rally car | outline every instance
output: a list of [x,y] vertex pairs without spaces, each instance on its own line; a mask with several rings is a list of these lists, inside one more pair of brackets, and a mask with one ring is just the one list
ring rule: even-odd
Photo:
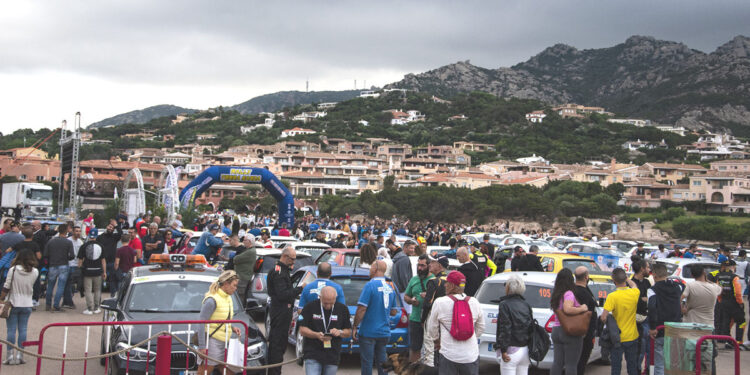
[[[365,284],[370,280],[369,269],[352,267],[345,267],[333,266],[331,280],[341,285],[352,322],[357,308],[357,303]],[[394,353],[408,350],[408,316],[406,311],[401,305],[400,298],[396,298],[399,313],[389,318],[391,336],[386,346],[387,353]],[[301,318],[301,306],[299,310],[295,309],[288,339],[289,343],[295,346],[295,353],[298,358],[302,358],[303,352],[303,338],[299,332],[299,322]],[[316,279],[317,266],[307,266],[296,270],[291,277],[294,286],[312,282]],[[347,338],[342,340],[342,354],[359,354],[359,343]],[[266,318],[267,327],[270,326],[270,319]],[[299,298],[294,305],[298,307]],[[302,365],[302,361],[298,360],[298,364]]]
[[[220,271],[207,266],[203,255],[159,254],[151,257],[149,265],[134,268],[122,279],[122,287],[115,298],[103,300],[101,306],[105,311],[102,320],[123,322],[123,325],[103,326],[100,347],[101,353],[107,353],[128,347],[132,343],[140,342],[154,333],[169,329],[184,341],[189,343],[198,330],[196,325],[181,324],[159,325],[127,325],[128,321],[172,321],[199,320],[199,315],[204,297],[211,283],[218,278]],[[132,374],[155,373],[156,339],[149,343],[110,358],[108,374]],[[247,366],[260,366],[265,364],[266,350],[266,340],[248,313],[259,306],[250,303],[245,311],[237,293],[232,296],[233,304],[233,320],[243,321],[248,327]],[[198,369],[197,357],[194,353],[186,350],[185,346],[173,339],[172,344],[171,374],[193,373]],[[246,337],[243,331],[241,340]],[[102,360],[102,366],[107,362]]]

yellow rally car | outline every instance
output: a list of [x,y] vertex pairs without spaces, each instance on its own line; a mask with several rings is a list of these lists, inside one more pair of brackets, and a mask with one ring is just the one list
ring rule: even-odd
[[576,255],[561,253],[539,253],[540,262],[546,271],[547,272],[557,273],[564,268],[567,268],[574,272],[577,267],[584,266],[588,268],[590,277],[591,280],[597,282],[612,282],[611,274],[601,269],[597,263],[592,259]]

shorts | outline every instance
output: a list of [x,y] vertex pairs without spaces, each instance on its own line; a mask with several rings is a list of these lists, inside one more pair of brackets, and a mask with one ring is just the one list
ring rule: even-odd
[[424,333],[424,329],[422,323],[409,320],[408,328],[410,344],[409,342],[409,349],[412,351],[417,352],[421,351],[423,344]]
[[[208,342],[208,354],[207,352],[208,357],[223,360],[225,357],[225,349],[226,343],[211,337]],[[209,359],[208,362],[208,366],[216,366],[218,363]],[[198,363],[203,363],[203,358],[198,356]]]

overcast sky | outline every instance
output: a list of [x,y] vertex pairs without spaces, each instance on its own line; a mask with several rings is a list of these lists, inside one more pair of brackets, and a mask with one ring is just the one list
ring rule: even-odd
[[462,60],[490,69],[522,62],[555,43],[565,43],[580,49],[614,46],[635,34],[682,42],[691,47],[708,53],[737,35],[750,35],[750,1],[637,0],[471,1],[281,1],[215,0],[43,1],[0,1],[0,108],[3,114],[0,131],[6,133],[19,128],[57,127],[64,118],[71,122],[76,111],[81,111],[84,125],[121,113],[158,104],[170,104],[199,109],[222,105],[233,105],[259,95],[284,90],[304,90],[308,77],[311,90],[338,90],[364,87],[363,83],[380,86],[401,79],[404,74],[424,71]]

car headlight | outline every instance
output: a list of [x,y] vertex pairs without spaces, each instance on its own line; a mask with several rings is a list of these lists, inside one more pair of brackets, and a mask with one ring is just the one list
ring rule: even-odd
[[[141,348],[134,347],[126,352],[122,352],[117,355],[123,360],[128,360],[138,362],[143,362],[147,361],[151,362],[155,361],[156,357],[156,353],[151,351],[146,350]],[[128,348],[129,346],[126,342],[121,342],[116,345],[116,350],[122,350]],[[127,358],[129,353],[129,359]]]
[[260,342],[247,346],[247,354],[248,360],[256,360],[265,356],[264,350],[265,346],[263,342]]

